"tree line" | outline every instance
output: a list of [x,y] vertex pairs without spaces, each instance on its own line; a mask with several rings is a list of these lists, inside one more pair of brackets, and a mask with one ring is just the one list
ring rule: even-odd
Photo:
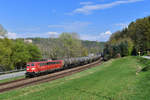
[[106,44],[104,50],[104,57],[105,59],[109,59],[113,57],[122,56],[122,57],[132,55],[143,55],[147,53],[149,53],[150,47],[150,16],[146,17],[143,18],[139,19],[138,19],[135,21],[130,23],[127,28],[122,29],[124,30],[118,31],[112,34],[109,40]]
[[76,33],[71,33],[66,32],[62,33],[58,38],[28,38],[31,39],[33,42],[33,44],[37,45],[40,49],[42,53],[44,59],[45,58],[59,59],[75,57],[88,56],[90,54],[94,54],[102,52],[104,47],[104,43],[93,41],[86,41],[80,40],[80,38],[78,34]]

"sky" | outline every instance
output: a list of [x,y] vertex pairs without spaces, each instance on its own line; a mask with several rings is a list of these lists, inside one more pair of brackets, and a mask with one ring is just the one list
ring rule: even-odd
[[128,26],[129,23],[136,20],[136,19],[145,17],[150,15],[150,0],[0,0],[0,23],[8,32],[8,37],[13,39],[17,38],[38,37],[48,38],[49,37],[55,37],[59,36],[62,32],[77,32],[82,40],[99,41],[107,41],[111,35],[111,34]]

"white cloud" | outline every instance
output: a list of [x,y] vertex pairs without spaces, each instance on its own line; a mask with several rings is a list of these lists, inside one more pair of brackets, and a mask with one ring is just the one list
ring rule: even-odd
[[93,2],[80,2],[80,5],[88,5],[93,4]]
[[13,39],[19,38],[23,38],[36,37],[48,38],[49,37],[55,37],[59,36],[59,33],[55,32],[51,32],[37,33],[20,33],[8,32],[8,35],[7,33],[8,38]]
[[122,4],[133,3],[143,1],[145,0],[118,0],[120,1],[115,1],[110,3],[104,4],[99,4],[91,5],[93,4],[85,5],[84,5],[80,8],[75,9],[71,14],[78,14],[76,13],[81,14],[89,14],[93,11],[96,10],[100,10],[109,8]]
[[107,41],[111,35],[112,33],[109,29],[108,31],[98,34],[92,34],[94,35],[90,34],[81,34],[80,37],[82,40],[86,40],[95,41]]
[[144,14],[144,16],[146,16],[150,15],[150,12],[149,11],[145,11]]
[[77,32],[82,30],[88,27],[91,23],[90,22],[86,22],[74,21],[75,22],[66,23],[55,25],[48,25],[49,28],[61,28],[65,31],[70,32]]
[[17,37],[17,33],[12,32],[8,32],[8,35],[7,33],[8,38],[12,39],[16,39]]
[[64,28],[64,25],[48,25],[49,28]]
[[55,38],[59,36],[59,33],[57,32],[46,32],[48,33],[50,37]]
[[109,40],[109,39],[112,34],[113,33],[109,30],[105,31],[107,32],[100,33],[100,35],[99,35],[101,40],[105,41]]
[[107,31],[102,34],[107,35],[111,35],[112,34],[111,31],[107,30],[109,31]]
[[48,32],[49,35],[58,35],[58,33],[56,32]]
[[81,40],[87,40],[94,41],[99,40],[99,37],[97,35],[85,34],[81,34],[80,36]]

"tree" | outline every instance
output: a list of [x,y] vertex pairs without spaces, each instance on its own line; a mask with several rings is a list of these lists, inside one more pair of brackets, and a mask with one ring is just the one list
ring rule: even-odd
[[[131,22],[128,27],[129,28],[126,28],[120,31],[118,31],[112,34],[108,42],[108,44],[111,46],[105,46],[106,49],[104,49],[109,51],[109,53],[106,53],[111,55],[110,51],[114,51],[113,52],[114,55],[116,50],[116,45],[117,47],[118,45],[121,52],[122,57],[123,56],[127,56],[133,54],[133,55],[137,55],[140,50],[141,54],[143,54],[147,52],[149,49],[150,51],[150,15],[149,17],[141,18],[143,19],[138,19],[134,22]],[[115,47],[115,50],[109,50],[112,45],[114,49]]]
[[38,60],[42,59],[41,52],[39,48],[37,46],[30,43],[31,44],[26,44],[27,46],[27,51],[28,51],[30,56],[29,61],[40,61]]
[[21,67],[27,62],[29,62],[29,58],[31,58],[29,51],[27,50],[27,46],[25,45],[23,41],[19,40],[18,40],[16,41],[15,42],[15,43],[12,48],[11,61],[11,66],[17,67],[17,68]]
[[7,32],[0,23],[0,36],[2,37],[6,37],[7,33]]
[[64,52],[64,57],[70,58],[71,57],[78,57],[82,56],[82,46],[81,42],[76,33],[62,33],[59,38],[62,44],[63,48],[62,49],[64,50],[63,54]]
[[42,58],[40,50],[37,48],[38,47],[32,44],[30,44],[26,43],[28,44],[25,43],[21,40],[16,40],[14,46],[12,47],[12,51],[11,58],[12,66],[14,66],[18,68],[22,67],[28,62],[34,61],[38,61]]
[[4,39],[0,39],[0,69],[7,70],[15,69],[16,68],[20,68],[24,66],[27,62],[29,62],[41,59],[42,55],[41,57],[41,53],[39,49],[39,47],[38,49],[35,45],[31,44],[27,44],[22,41],[24,40],[13,40],[6,38],[2,38]]
[[12,42],[12,41],[6,38],[4,39],[0,39],[0,67],[2,67],[2,68],[7,70],[12,69],[14,68],[11,66],[10,67],[11,63],[11,57],[10,59],[12,51],[10,47],[13,43]]
[[134,43],[134,46],[137,52],[141,51],[142,52],[143,52],[150,48],[150,17],[144,17],[146,18],[138,19],[134,22],[133,21],[130,25],[129,23],[128,32],[128,34]]
[[121,42],[119,45],[121,51],[121,55],[122,57],[127,56],[128,56],[129,52],[128,54],[128,46],[127,42],[123,41],[125,42]]

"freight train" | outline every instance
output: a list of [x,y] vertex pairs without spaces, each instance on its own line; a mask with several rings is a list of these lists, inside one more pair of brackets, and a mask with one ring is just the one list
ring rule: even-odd
[[84,57],[76,58],[72,58],[60,60],[50,60],[46,61],[32,62],[27,63],[26,67],[26,71],[25,76],[28,77],[33,77],[38,76],[44,73],[47,73],[58,70],[66,69],[79,66],[82,65],[83,65],[96,61],[102,57],[99,55],[95,55],[97,56]]

